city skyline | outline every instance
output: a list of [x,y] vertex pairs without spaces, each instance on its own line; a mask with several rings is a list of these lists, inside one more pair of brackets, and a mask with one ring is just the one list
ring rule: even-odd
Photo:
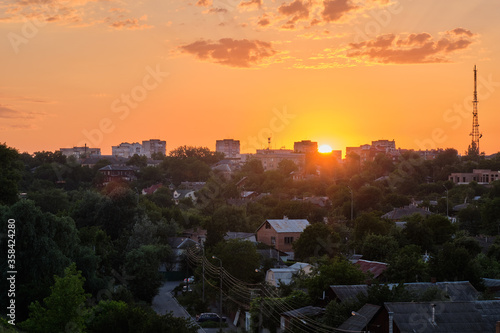
[[500,145],[496,139],[496,126],[500,121],[496,106],[500,104],[500,70],[495,64],[499,59],[499,24],[494,16],[500,8],[500,3],[489,0],[471,2],[463,0],[423,1],[359,0],[300,0],[266,1],[209,0],[166,2],[64,1],[51,0],[40,4],[30,1],[2,5],[3,14],[0,18],[2,76],[0,80],[0,141],[23,152],[50,151],[76,146],[100,147],[104,155],[111,153],[111,146],[124,142],[138,142],[146,138],[160,138],[167,141],[167,152],[181,145],[215,147],[215,141],[222,138],[240,139],[242,154],[268,147],[267,138],[272,137],[272,148],[293,147],[294,141],[311,140],[345,153],[345,147],[358,146],[379,138],[396,140],[398,147],[410,149],[454,148],[463,155],[471,141],[473,86],[473,67],[477,65],[479,130],[483,135],[480,148],[488,155],[500,151]]

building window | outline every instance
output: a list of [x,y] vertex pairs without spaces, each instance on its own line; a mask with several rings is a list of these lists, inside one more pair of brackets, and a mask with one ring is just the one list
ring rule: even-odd
[[291,244],[293,242],[294,238],[292,237],[284,237],[284,243],[287,244]]
[[276,238],[275,237],[271,237],[271,244],[274,245],[275,245],[276,241]]
[[271,229],[271,226],[269,222],[266,222],[265,227],[265,229]]

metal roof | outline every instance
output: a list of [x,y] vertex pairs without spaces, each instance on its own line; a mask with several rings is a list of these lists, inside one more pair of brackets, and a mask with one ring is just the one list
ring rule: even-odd
[[305,228],[309,225],[308,219],[290,219],[284,218],[286,219],[270,219],[266,220],[276,232],[281,233],[287,233],[294,232],[299,233],[303,232]]
[[348,318],[343,324],[339,326],[339,330],[343,330],[356,332],[360,332],[364,331],[367,325],[372,319],[381,307],[377,305],[365,304],[362,308],[357,311],[359,315],[354,315]]
[[473,302],[391,302],[383,304],[389,312],[393,312],[393,320],[401,332],[420,332],[424,333],[431,332],[475,332],[479,333],[486,332],[495,332],[496,321],[500,321],[500,301],[476,301]]
[[317,316],[323,314],[326,310],[323,308],[311,306],[307,306],[305,307],[304,307],[288,311],[281,313],[282,316],[298,318],[311,317]]
[[[438,282],[434,283],[428,282],[404,283],[405,289],[417,295],[421,294],[430,288],[434,287],[440,289],[449,300],[454,302],[461,301],[473,301],[477,300],[479,294],[475,288],[467,281],[457,281],[455,282]],[[336,285],[330,286],[339,300],[342,302],[349,299],[357,299],[357,295],[360,293],[367,295],[368,285],[364,284],[365,285]],[[399,284],[386,284],[391,289]]]

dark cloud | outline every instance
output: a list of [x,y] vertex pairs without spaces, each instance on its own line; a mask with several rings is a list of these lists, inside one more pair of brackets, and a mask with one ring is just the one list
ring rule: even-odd
[[238,67],[247,68],[260,63],[265,59],[270,57],[277,53],[273,48],[271,43],[257,40],[250,40],[244,39],[240,40],[236,40],[229,38],[225,38],[215,42],[203,40],[186,45],[180,46],[182,52],[191,54],[195,56],[199,59],[233,67]]
[[447,32],[449,34],[460,35],[464,35],[468,37],[471,37],[476,36],[470,30],[462,28],[456,28],[452,30]]
[[285,26],[292,27],[293,29],[294,24],[298,21],[302,19],[308,19],[310,11],[311,3],[309,2],[303,2],[300,0],[296,0],[292,2],[287,4],[285,3],[278,7],[278,12],[284,16],[291,17],[288,21]]
[[468,48],[473,43],[472,36],[475,36],[470,31],[459,28],[447,32],[439,39],[435,40],[430,34],[426,33],[412,34],[404,36],[397,36],[393,34],[388,34],[379,36],[374,39],[357,43],[353,43],[349,44],[349,49],[347,53],[348,57],[361,57],[375,62],[384,63],[406,64],[413,63],[433,63],[450,62],[449,56],[454,52]]
[[262,27],[270,25],[271,21],[266,17],[262,17],[258,20],[257,24]]
[[346,14],[359,8],[358,6],[351,4],[350,0],[323,0],[324,9],[322,13],[323,19],[328,22],[334,22],[339,20]]

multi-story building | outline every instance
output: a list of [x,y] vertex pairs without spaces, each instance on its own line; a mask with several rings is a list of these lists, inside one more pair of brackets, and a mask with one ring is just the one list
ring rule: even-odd
[[284,160],[290,160],[294,162],[301,171],[305,164],[305,154],[301,153],[294,153],[293,150],[287,149],[261,149],[256,151],[256,154],[252,155],[252,157],[261,161],[265,171],[272,170],[276,170],[280,162]]
[[74,156],[77,158],[83,158],[90,157],[101,156],[101,149],[99,148],[91,148],[84,146],[84,147],[62,148],[61,147],[59,151],[64,155],[68,157],[70,156]]
[[163,141],[156,139],[146,141],[142,141],[142,146],[139,142],[131,143],[125,142],[120,144],[117,146],[112,146],[112,154],[113,156],[129,158],[136,154],[145,156],[151,158],[152,154],[157,153],[166,154],[166,141]]
[[136,155],[134,154],[141,155],[142,148],[141,144],[137,142],[133,143],[123,142],[125,143],[122,143],[117,146],[112,146],[112,154],[113,156],[122,157],[128,158],[133,156]]
[[448,179],[456,184],[468,184],[473,181],[483,185],[488,184],[496,180],[499,180],[500,171],[493,171],[485,169],[474,169],[472,173],[452,173]]
[[238,140],[229,139],[226,139],[222,140],[216,140],[216,152],[219,152],[224,153],[225,158],[235,158],[239,157],[240,151],[240,141]]
[[318,143],[310,140],[303,140],[299,142],[294,142],[294,152],[299,153],[314,153],[318,152]]
[[145,155],[150,159],[153,154],[158,153],[165,155],[166,155],[166,141],[164,141],[157,139],[150,139],[152,140],[144,141],[142,143],[142,148],[141,155]]

